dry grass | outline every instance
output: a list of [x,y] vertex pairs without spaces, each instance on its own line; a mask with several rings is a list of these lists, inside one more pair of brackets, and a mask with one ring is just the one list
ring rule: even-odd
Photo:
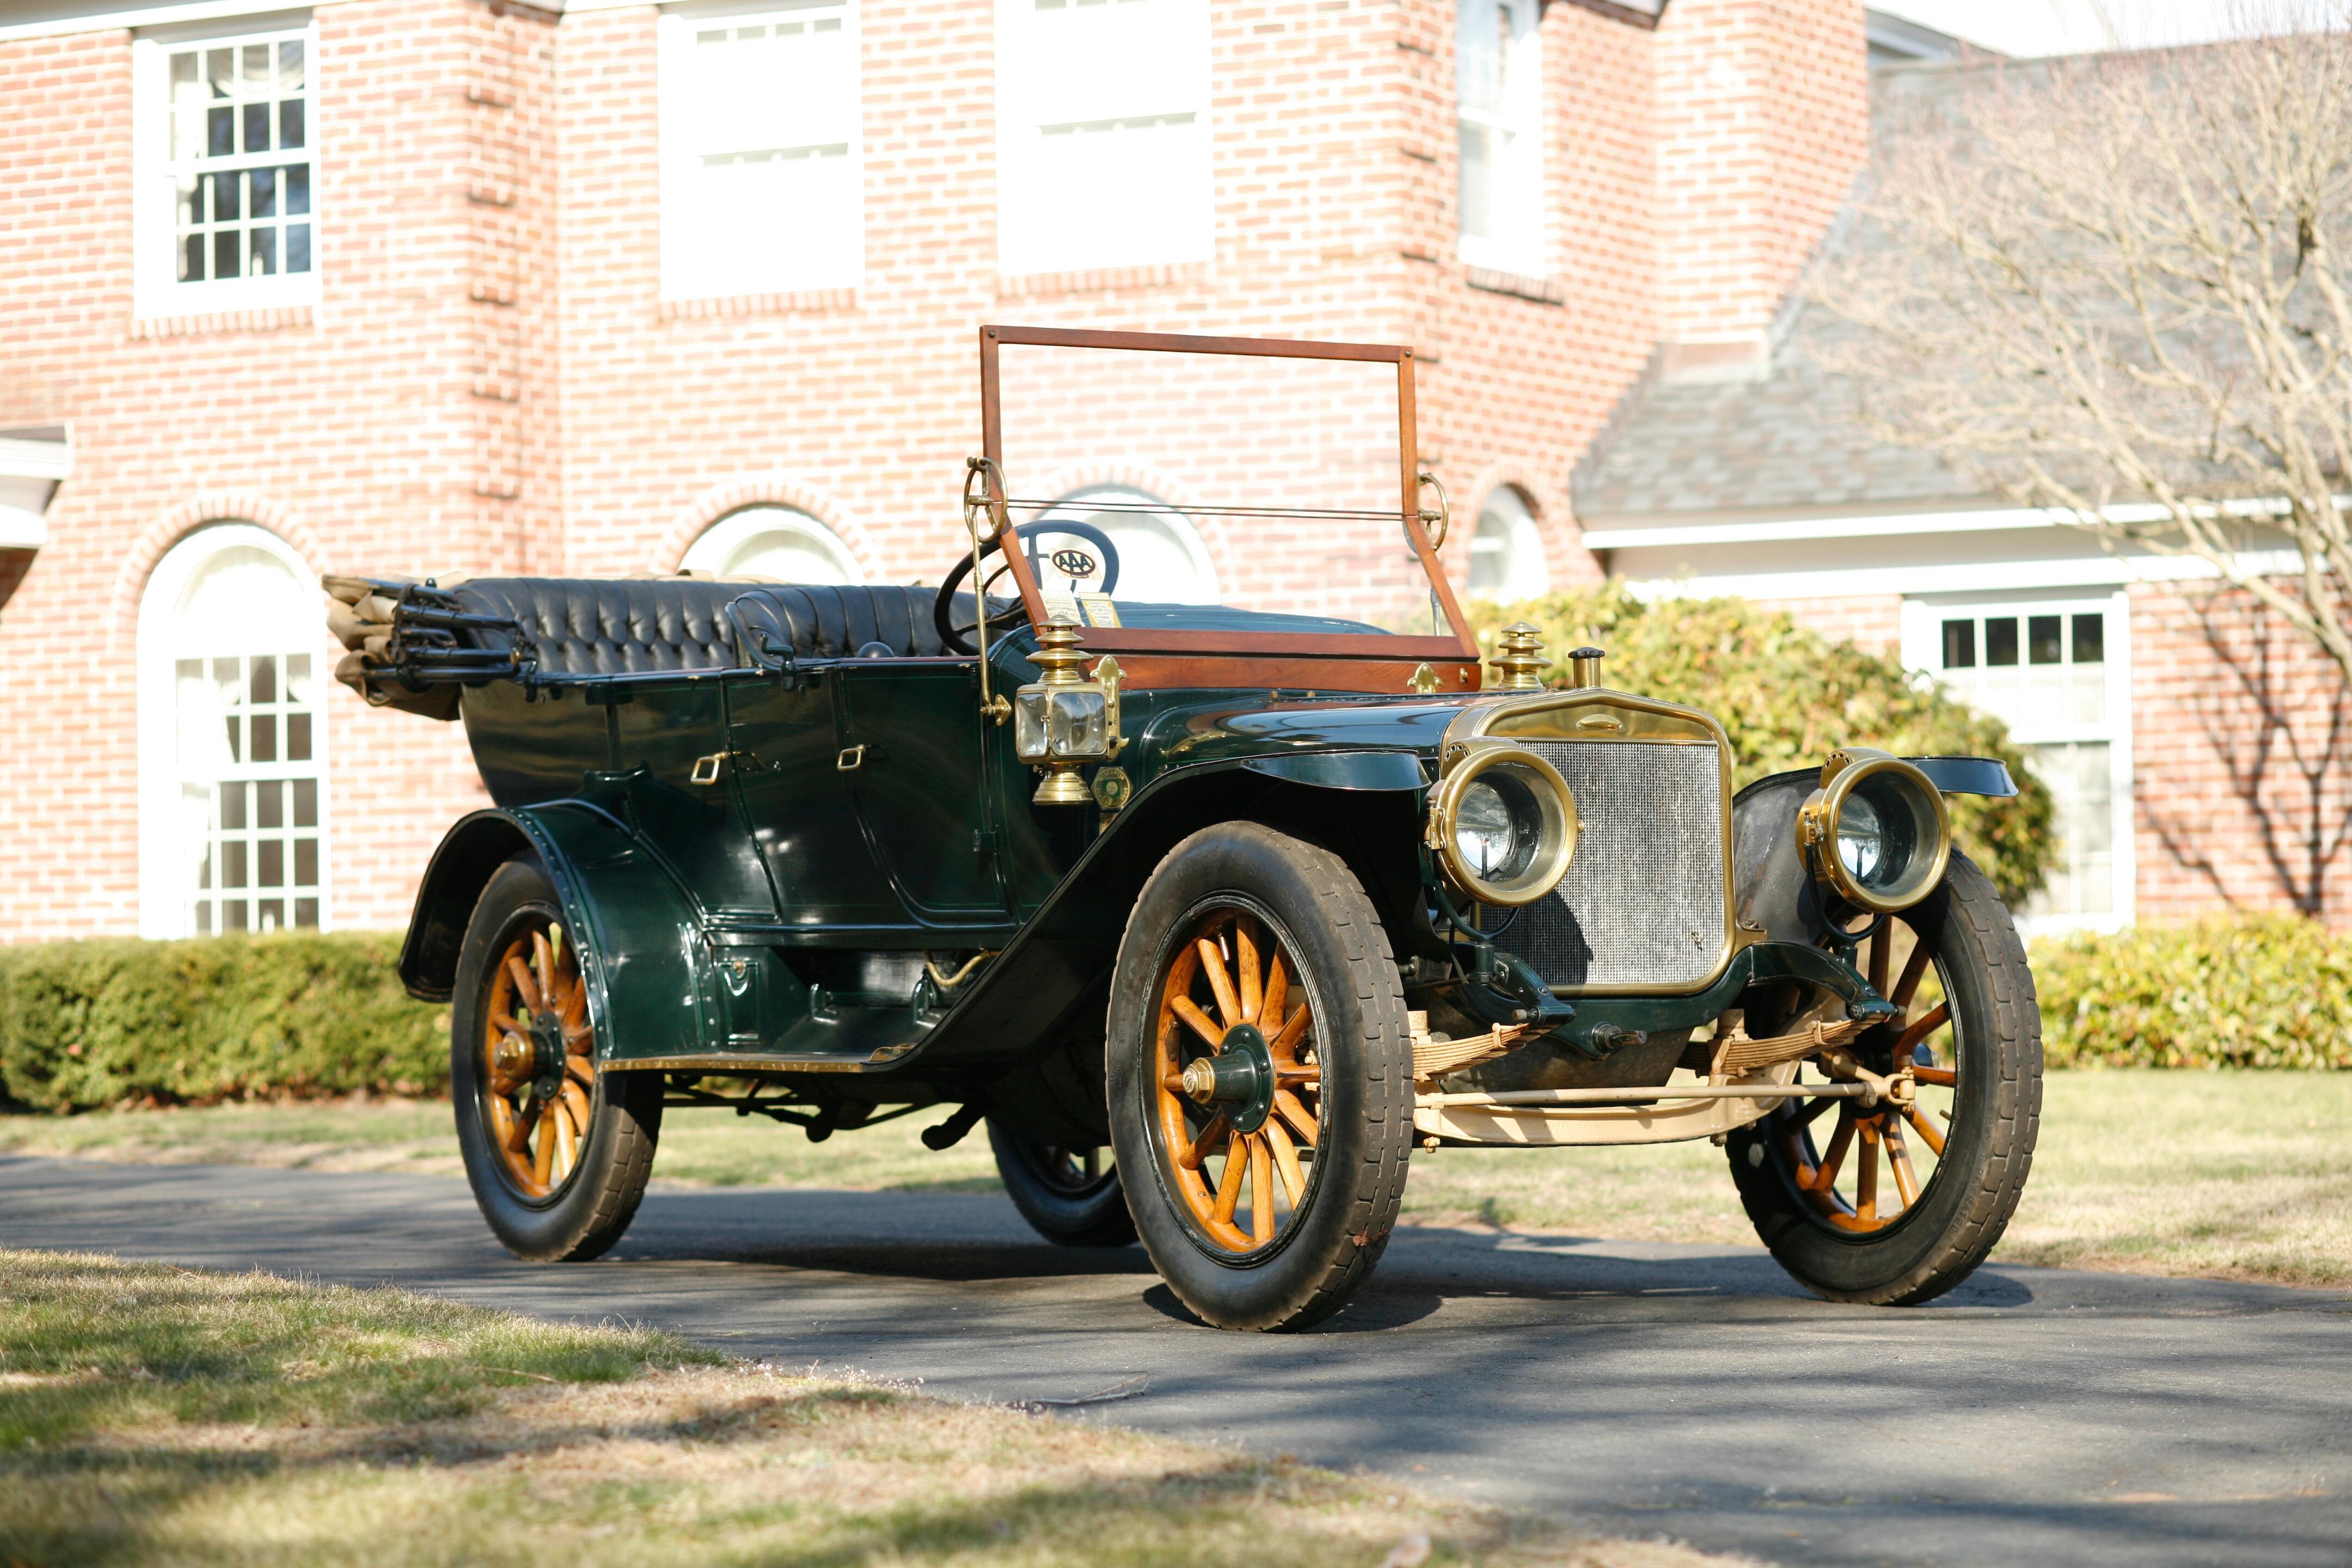
[[[2352,1279],[2352,1072],[2117,1070],[2054,1073],[2048,1078],[2039,1156],[2023,1205],[1996,1257],[2014,1262],[2330,1285]],[[1404,1205],[1410,1223],[1474,1222],[1604,1237],[1751,1244],[1755,1240],[1717,1149],[1703,1143],[1580,1151],[1454,1151],[1416,1159]],[[0,1119],[0,1150],[114,1159],[457,1172],[446,1102],[381,1102],[343,1106],[259,1107]],[[688,1184],[794,1186],[864,1190],[992,1190],[997,1182],[983,1136],[933,1154],[917,1142],[928,1114],[810,1143],[797,1131],[716,1111],[673,1111],[666,1123],[656,1179]]]
[[0,1251],[0,1559],[14,1564],[579,1564],[747,1563],[831,1568],[935,1563],[1153,1568],[1162,1564],[1579,1563],[1593,1568],[1687,1568],[1720,1562],[1668,1543],[1581,1540],[1529,1517],[1430,1499],[1381,1480],[1202,1448],[1083,1422],[951,1405],[888,1388],[730,1364],[650,1332],[558,1328],[416,1297],[124,1264],[92,1257]]

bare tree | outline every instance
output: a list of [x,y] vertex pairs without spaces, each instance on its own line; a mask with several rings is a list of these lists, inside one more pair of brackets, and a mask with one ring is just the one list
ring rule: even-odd
[[1919,95],[1885,134],[1856,238],[1814,280],[1812,299],[1849,323],[1821,353],[1856,384],[1865,419],[1883,437],[1935,450],[1995,493],[2052,511],[2109,540],[2201,561],[2313,639],[2352,681],[2352,541],[2343,492],[2352,458],[2352,4],[2338,6],[2313,29],[2241,42],[2084,60],[1998,64],[1967,72],[1949,93]]

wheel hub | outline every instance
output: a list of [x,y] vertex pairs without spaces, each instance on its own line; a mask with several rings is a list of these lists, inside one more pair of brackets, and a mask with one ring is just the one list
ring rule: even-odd
[[551,1011],[542,1011],[532,1016],[527,1026],[531,1059],[529,1069],[534,1097],[541,1101],[553,1100],[562,1091],[565,1070],[565,1049],[560,1020]]
[[1245,1135],[1258,1131],[1271,1113],[1276,1082],[1275,1065],[1265,1036],[1255,1026],[1244,1024],[1227,1029],[1215,1055],[1196,1059],[1184,1068],[1181,1078],[1185,1094],[1204,1106],[1214,1105],[1234,1131]]

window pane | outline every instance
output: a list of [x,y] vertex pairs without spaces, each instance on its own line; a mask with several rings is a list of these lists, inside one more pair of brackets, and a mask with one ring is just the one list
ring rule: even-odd
[[267,44],[244,45],[242,51],[243,72],[248,89],[268,90],[273,82],[271,68],[271,47]]
[[251,664],[249,681],[249,699],[255,704],[271,703],[277,700],[276,678],[276,660],[274,657],[266,656],[254,658]]
[[278,103],[279,141],[278,145],[282,149],[299,149],[305,145],[304,103],[299,100],[289,100]]
[[306,712],[293,712],[286,716],[287,760],[291,762],[309,761],[311,755],[311,716]]
[[305,778],[294,781],[294,824],[297,827],[309,828],[318,826],[318,785],[316,780]]
[[310,225],[305,224],[289,225],[286,231],[286,271],[289,273],[308,272],[310,268]]
[[230,714],[224,719],[228,756],[232,763],[243,761],[243,752],[240,742],[240,721],[236,715]]
[[233,840],[222,846],[223,868],[222,886],[228,889],[242,889],[247,886],[247,846],[244,841]]
[[184,52],[172,55],[170,64],[170,79],[175,89],[184,84],[194,84],[198,79],[198,58],[194,52]]
[[270,116],[268,103],[248,103],[243,107],[243,151],[248,153],[268,152],[270,148]]
[[259,276],[273,275],[276,271],[276,229],[256,229],[251,231],[252,251],[249,275]]
[[[216,222],[234,220],[241,216],[241,174],[234,173],[210,174],[207,178],[211,192],[211,220]],[[235,276],[236,268],[233,262],[226,270],[227,275]]]
[[251,216],[257,217],[271,217],[277,215],[277,187],[276,171],[269,169],[257,169],[250,172],[249,182]]
[[226,782],[218,785],[219,817],[221,827],[229,830],[241,830],[247,826],[247,785],[238,782]]
[[256,810],[255,822],[257,826],[263,829],[278,829],[283,827],[284,788],[282,781],[262,781],[253,785]]
[[320,900],[315,898],[305,898],[295,900],[295,925],[301,929],[316,929],[320,923],[319,917]]
[[282,94],[299,93],[304,89],[304,43],[299,40],[287,40],[278,44],[278,69],[277,90]]
[[205,57],[205,73],[207,84],[215,99],[225,99],[234,95],[234,51],[226,47],[208,50]]
[[1485,237],[1490,233],[1489,194],[1490,176],[1489,132],[1465,123],[1459,130],[1460,173],[1460,231],[1474,237]]
[[203,234],[192,234],[186,237],[184,246],[180,273],[182,280],[190,281],[205,280],[205,242]]
[[2055,616],[2035,616],[2028,618],[2029,662],[2039,665],[2063,663],[2062,617]]
[[196,908],[195,931],[198,935],[213,935],[213,907],[209,900],[198,902]]
[[262,714],[253,716],[249,721],[251,731],[251,746],[250,760],[257,763],[277,761],[277,716]]
[[272,931],[284,928],[284,904],[282,900],[265,900],[257,904],[257,929],[263,931]]
[[294,841],[294,885],[298,887],[315,887],[319,881],[317,842],[315,838],[299,838]]
[[284,845],[281,840],[272,838],[260,841],[257,845],[257,885],[263,888],[279,888],[285,885],[284,874],[285,865]]
[[310,211],[310,168],[306,165],[288,166],[282,170],[286,213],[290,216],[307,215]]
[[2073,617],[2074,663],[2104,663],[2104,616],[2098,613],[2076,614]]
[[221,907],[222,918],[221,926],[224,932],[243,932],[248,929],[247,915],[247,905],[243,900],[223,900]]
[[217,157],[234,155],[235,114],[232,108],[216,104],[209,109],[207,114],[207,155]]
[[1974,668],[1976,664],[1975,622],[1971,619],[1947,619],[1942,624],[1942,666],[1948,669]]
[[2019,662],[2018,621],[2015,617],[1993,617],[1985,621],[1985,662],[1989,667],[2016,666]]

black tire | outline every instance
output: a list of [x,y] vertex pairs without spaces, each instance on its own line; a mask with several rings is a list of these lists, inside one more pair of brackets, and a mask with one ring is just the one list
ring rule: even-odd
[[[1113,979],[1106,1059],[1108,1121],[1137,1230],[1160,1276],[1186,1307],[1214,1327],[1258,1331],[1302,1329],[1338,1310],[1378,1263],[1400,1209],[1412,1142],[1411,1042],[1401,981],[1382,923],[1357,878],[1337,855],[1261,826],[1233,822],[1200,831],[1173,847],[1143,886],[1124,934]],[[1185,1182],[1207,1183],[1205,1159],[1181,1169],[1167,1118],[1187,1136],[1201,1130],[1209,1111],[1165,1095],[1156,1068],[1174,1034],[1163,1017],[1164,987],[1189,983],[1181,954],[1213,920],[1246,921],[1293,964],[1312,1017],[1295,1060],[1313,1062],[1318,1079],[1291,1099],[1314,1100],[1307,1131],[1255,1132],[1256,1150],[1278,1133],[1296,1164],[1280,1173],[1292,1209],[1271,1238],[1240,1235],[1237,1209],[1227,1206],[1228,1241],[1211,1234]],[[1256,1176],[1255,1152],[1243,1162],[1244,1184]],[[1290,1192],[1291,1173],[1308,1164],[1300,1191]]]
[[[1103,1150],[1075,1150],[1032,1143],[1008,1132],[992,1118],[988,1130],[992,1152],[1008,1195],[1033,1228],[1057,1247],[1115,1247],[1131,1245],[1138,1238],[1115,1164],[1100,1158]],[[1098,1167],[1089,1175],[1087,1166],[1090,1160]]]
[[[518,857],[492,876],[471,916],[459,957],[452,1007],[451,1087],[458,1137],[469,1184],[491,1232],[517,1257],[532,1261],[583,1260],[599,1256],[619,1240],[639,1205],[652,1165],[661,1119],[662,1084],[660,1074],[593,1072],[593,1082],[584,1087],[587,1123],[570,1168],[543,1193],[528,1190],[493,1143],[494,1092],[484,1043],[501,957],[517,938],[562,921],[562,912],[547,875],[535,859]],[[592,1036],[584,1062],[593,1060]]]
[[[1874,1229],[1856,1230],[1851,1215],[1828,1211],[1822,1195],[1800,1184],[1799,1172],[1822,1163],[1798,1103],[1790,1103],[1727,1140],[1732,1172],[1758,1235],[1791,1275],[1826,1300],[1906,1306],[1930,1300],[1961,1281],[1988,1256],[2013,1214],[2027,1181],[2037,1136],[2043,1061],[2036,994],[2027,958],[2009,911],[1979,868],[1955,852],[1945,881],[1926,901],[1896,917],[1927,949],[1950,1009],[1950,1022],[1932,1032],[1952,1064],[1944,1151],[1927,1184],[1895,1218]],[[1891,1070],[1895,1031],[1857,1042],[1856,1055],[1875,1070]],[[1877,1146],[1856,1141],[1867,1159],[1877,1160]],[[1895,1143],[1923,1133],[1906,1134],[1897,1121]]]

